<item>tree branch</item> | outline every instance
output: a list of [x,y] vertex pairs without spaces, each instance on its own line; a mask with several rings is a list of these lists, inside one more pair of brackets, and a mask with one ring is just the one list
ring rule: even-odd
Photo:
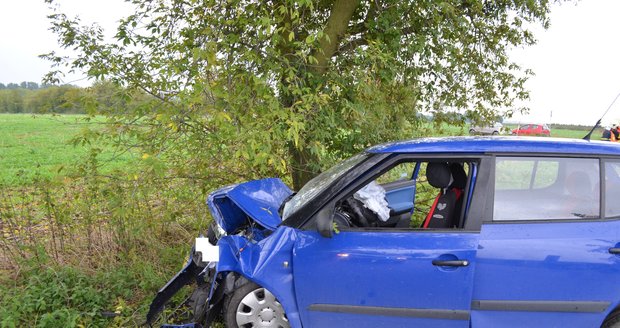
[[341,46],[336,53],[343,53],[351,51],[360,46],[369,44],[368,43],[368,39],[364,36],[366,35],[362,35],[361,37],[351,40]]

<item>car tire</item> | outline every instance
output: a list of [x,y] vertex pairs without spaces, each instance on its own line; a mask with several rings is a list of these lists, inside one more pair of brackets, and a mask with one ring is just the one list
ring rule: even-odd
[[289,328],[290,325],[282,306],[272,293],[266,289],[254,283],[251,282],[239,287],[230,294],[225,301],[223,310],[225,319],[226,327],[231,328],[269,327],[280,328]]
[[494,131],[493,130],[492,135],[499,135],[499,132],[498,131]]
[[476,131],[474,129],[470,129],[469,132],[470,135],[472,135],[476,134]]
[[208,298],[210,290],[210,284],[204,284],[197,286],[191,295],[189,299],[188,304],[192,312],[192,321],[198,323],[203,324],[205,318],[207,303]]
[[603,323],[600,328],[620,328],[620,310],[615,310],[617,311],[612,312],[608,317]]

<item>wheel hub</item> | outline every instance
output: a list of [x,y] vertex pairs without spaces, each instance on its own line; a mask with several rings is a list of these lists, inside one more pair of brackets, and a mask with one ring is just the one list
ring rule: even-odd
[[270,308],[265,308],[260,312],[259,317],[263,322],[270,322],[274,319],[275,315],[275,311],[274,311]]
[[284,310],[282,306],[272,293],[263,288],[258,288],[245,296],[238,305],[236,313],[236,322],[238,327],[249,328],[265,327],[276,328],[289,328],[290,326]]

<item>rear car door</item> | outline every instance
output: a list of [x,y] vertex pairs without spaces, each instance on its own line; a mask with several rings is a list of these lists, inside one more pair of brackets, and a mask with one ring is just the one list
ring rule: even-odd
[[599,327],[607,314],[617,306],[620,298],[620,258],[617,253],[620,242],[620,208],[615,200],[602,198],[600,190],[606,190],[605,185],[619,180],[620,163],[616,161],[602,161],[595,158],[529,157],[496,157],[493,188],[488,193],[494,194],[493,207],[481,228],[480,245],[478,249],[472,306],[472,327]]

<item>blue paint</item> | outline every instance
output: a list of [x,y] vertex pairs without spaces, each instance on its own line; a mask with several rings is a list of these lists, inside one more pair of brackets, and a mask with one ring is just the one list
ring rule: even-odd
[[275,178],[267,178],[269,179],[256,180],[222,188],[210,194],[207,202],[215,220],[227,233],[234,233],[236,229],[245,223],[249,217],[265,228],[273,231],[280,224],[281,220],[278,211],[279,205],[293,192],[279,179]]
[[[469,327],[469,320],[458,320],[400,317],[388,317],[380,315],[358,315],[313,311],[307,311],[311,304],[329,304],[441,310],[469,310],[471,298],[478,234],[458,232],[443,232],[431,233],[423,231],[399,232],[341,232],[330,239],[321,237],[318,233],[311,231],[300,231],[294,252],[294,281],[298,304],[304,324],[310,327],[380,327],[389,325],[393,327],[431,326],[436,327]],[[468,266],[446,270],[431,264],[432,260],[447,256],[470,261]]]
[[[480,244],[478,248],[473,298],[481,300],[522,300],[605,301],[613,303],[607,312],[611,311],[620,301],[620,256],[609,254],[608,249],[615,246],[620,239],[620,221],[599,221],[571,222],[492,224],[483,225],[480,235]],[[520,323],[531,322],[540,327],[600,327],[606,313],[539,313],[523,311],[519,312],[493,311],[472,311],[472,326],[479,327],[504,326],[506,322]]]
[[415,184],[386,191],[386,199],[390,208],[397,212],[410,211],[413,209],[413,200],[415,193]]
[[[220,261],[217,266],[218,272],[235,272],[260,285],[272,292],[283,306],[292,327],[302,327],[294,291],[292,266],[293,260],[293,247],[297,238],[297,230],[287,227],[281,226],[268,237],[258,242],[252,242],[241,236],[225,236],[217,243],[220,247]],[[289,265],[285,266],[286,261]]]
[[601,141],[588,141],[579,139],[528,137],[497,137],[458,137],[436,138],[423,138],[405,141],[382,144],[369,148],[367,152],[380,153],[427,153],[431,154],[438,153],[468,154],[497,153],[550,153],[581,154],[620,155],[620,143]]

